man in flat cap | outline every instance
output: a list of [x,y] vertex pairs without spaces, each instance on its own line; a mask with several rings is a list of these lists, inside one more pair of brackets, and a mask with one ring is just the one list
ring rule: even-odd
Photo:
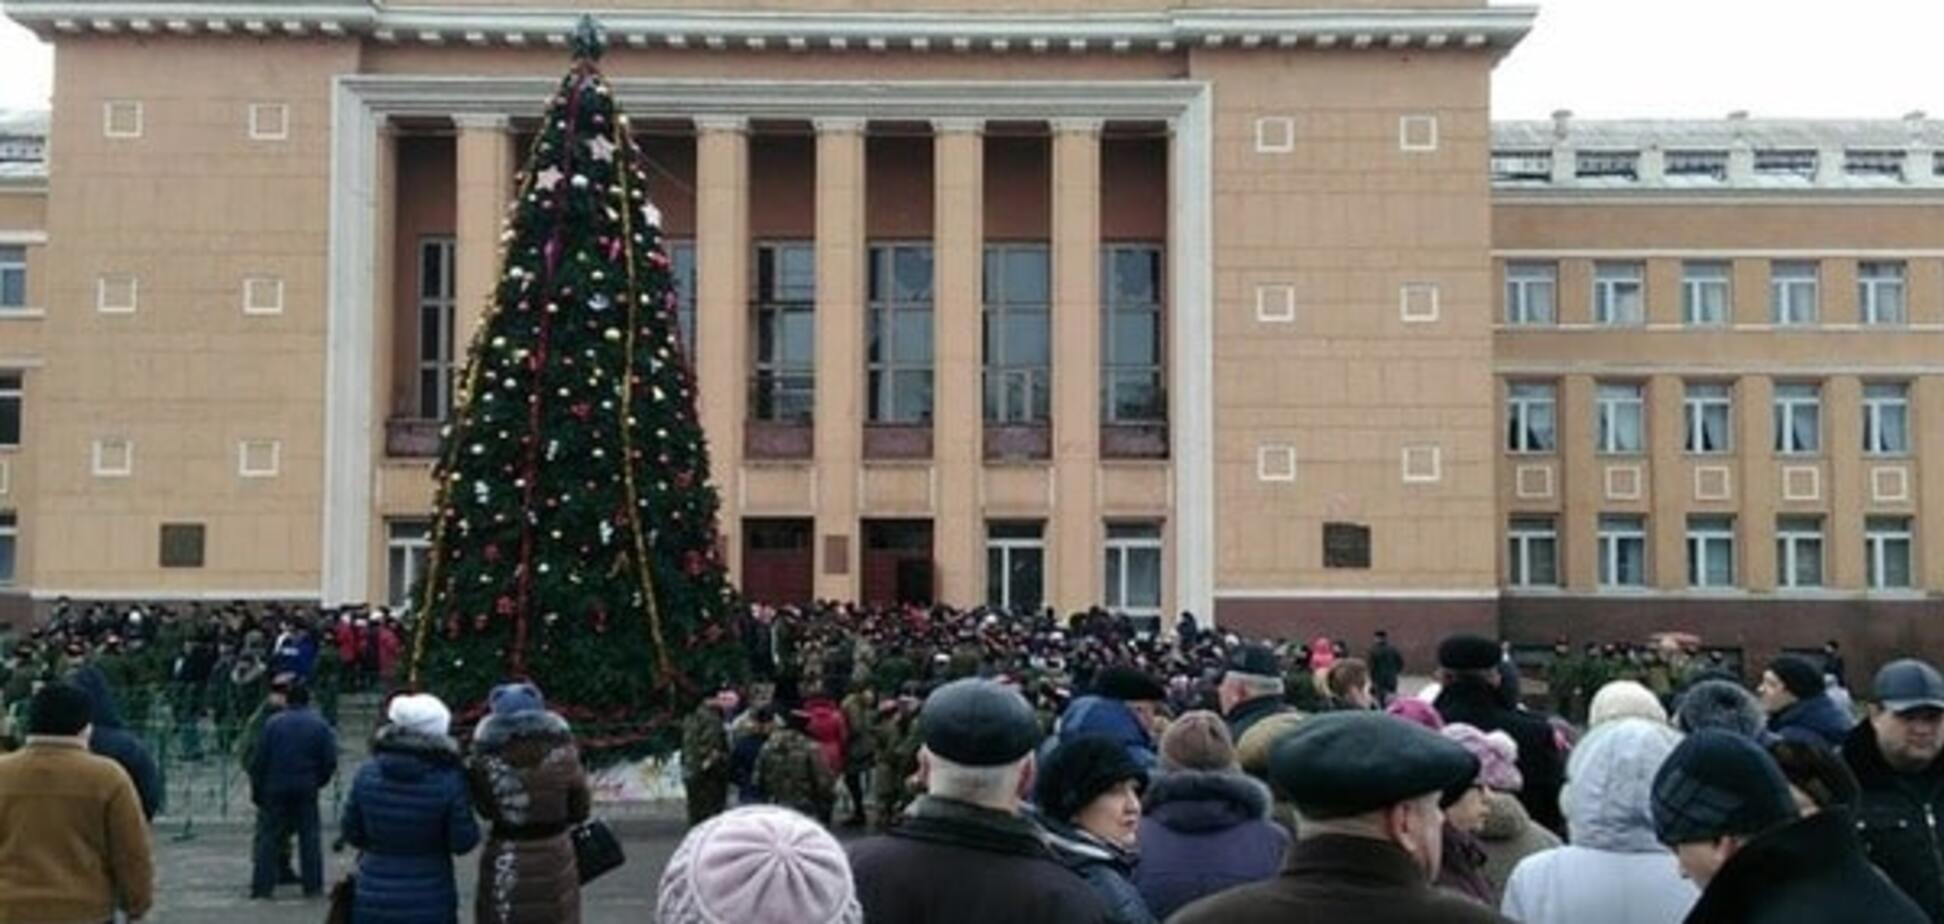
[[1566,832],[1558,798],[1564,775],[1564,755],[1558,736],[1546,718],[1523,710],[1503,689],[1502,650],[1498,642],[1475,635],[1455,635],[1444,640],[1438,648],[1439,678],[1443,689],[1433,705],[1447,723],[1466,723],[1487,732],[1504,731],[1518,743],[1518,767],[1526,784],[1517,796],[1534,821],[1563,836]]
[[1226,668],[1217,691],[1219,703],[1233,739],[1238,743],[1255,723],[1269,716],[1293,711],[1286,701],[1282,664],[1272,649],[1265,645],[1251,642],[1235,646],[1228,654]]
[[918,758],[926,792],[889,833],[856,842],[850,849],[852,871],[867,924],[1039,924],[1108,924],[1108,910],[1084,880],[1056,861],[1037,826],[1019,813],[1023,794],[1031,789],[1040,734],[1033,709],[1017,691],[989,680],[967,678],[942,685],[925,701],[918,718],[923,743]]
[[1944,819],[1944,678],[1934,666],[1919,659],[1902,659],[1885,664],[1875,676],[1868,720],[1855,726],[1844,743],[1841,754],[1857,778],[1861,791],[1861,806],[1856,820],[1868,856],[1899,888],[1919,904],[1934,922],[1944,922],[1944,837],[1939,819]]
[[1386,713],[1342,711],[1309,718],[1274,745],[1269,773],[1297,806],[1300,834],[1279,877],[1220,893],[1190,905],[1169,919],[1171,924],[1261,924],[1301,921],[1310,924],[1484,924],[1506,920],[1482,904],[1432,886],[1442,861],[1442,793],[1475,779],[1479,763],[1465,748],[1429,730]]

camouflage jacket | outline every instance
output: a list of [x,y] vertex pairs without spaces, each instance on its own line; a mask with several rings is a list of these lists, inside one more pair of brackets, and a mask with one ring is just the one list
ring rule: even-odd
[[834,799],[834,775],[823,759],[816,743],[800,732],[785,728],[772,733],[757,759],[756,778],[758,787],[773,803],[794,809],[812,817],[820,817]]
[[728,777],[730,743],[719,714],[713,706],[703,703],[684,722],[682,740],[682,766],[684,776],[691,779],[715,776]]
[[857,692],[845,697],[841,707],[848,728],[852,730],[846,744],[846,762],[849,770],[860,770],[868,768],[875,760],[877,751],[875,736],[867,732],[876,718],[877,709],[875,700],[867,700],[865,693]]

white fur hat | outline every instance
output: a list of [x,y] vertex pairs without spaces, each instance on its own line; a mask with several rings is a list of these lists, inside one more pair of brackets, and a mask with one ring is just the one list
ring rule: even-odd
[[448,707],[435,696],[428,694],[405,694],[394,697],[387,710],[387,717],[392,723],[408,730],[429,736],[444,736],[448,734],[451,717]]

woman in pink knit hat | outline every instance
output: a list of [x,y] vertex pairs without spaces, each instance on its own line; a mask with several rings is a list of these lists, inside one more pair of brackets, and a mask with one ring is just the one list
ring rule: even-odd
[[1441,734],[1461,745],[1479,761],[1480,771],[1473,784],[1460,792],[1446,794],[1445,856],[1438,883],[1496,908],[1512,868],[1527,855],[1559,845],[1557,838],[1529,818],[1514,794],[1523,788],[1523,779],[1517,765],[1518,745],[1508,734],[1498,731],[1487,733],[1470,724],[1454,723],[1443,726]]
[[861,924],[863,915],[844,848],[818,823],[791,809],[765,805],[738,808],[720,815],[691,830],[676,849],[661,877],[655,917],[662,924]]

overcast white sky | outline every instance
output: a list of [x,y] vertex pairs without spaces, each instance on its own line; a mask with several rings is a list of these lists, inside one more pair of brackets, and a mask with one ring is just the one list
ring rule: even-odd
[[[1717,117],[1741,108],[1758,117],[1897,117],[1917,108],[1944,119],[1944,70],[1937,45],[1944,34],[1944,3],[1939,0],[1539,0],[1540,16],[1534,30],[1500,65],[1494,78],[1493,105],[1495,118],[1541,118],[1562,107],[1585,117]],[[0,19],[0,107],[45,107],[51,82],[51,51],[10,20]]]

